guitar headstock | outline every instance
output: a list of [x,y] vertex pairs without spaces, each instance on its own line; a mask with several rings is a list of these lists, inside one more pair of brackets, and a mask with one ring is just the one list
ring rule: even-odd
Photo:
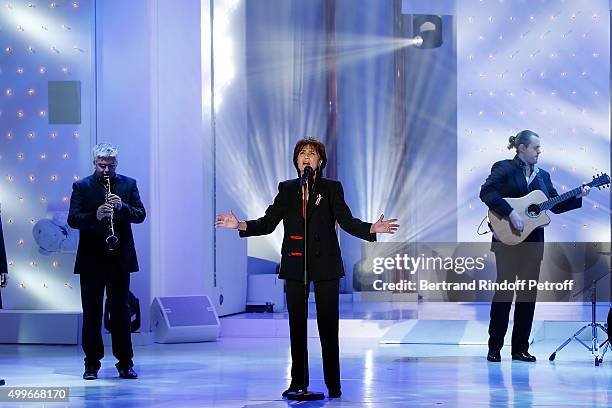
[[603,174],[598,174],[594,176],[592,181],[586,184],[588,186],[592,188],[596,187],[599,189],[603,188],[610,187],[610,181],[611,183],[610,176],[605,173],[601,173]]

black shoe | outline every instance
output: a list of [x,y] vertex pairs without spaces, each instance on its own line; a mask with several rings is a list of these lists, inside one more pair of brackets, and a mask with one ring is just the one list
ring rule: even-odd
[[85,367],[85,370],[83,375],[83,379],[86,380],[94,380],[98,378],[98,370],[92,367]]
[[339,388],[337,389],[329,389],[328,392],[328,398],[339,398],[342,394],[341,390]]
[[491,362],[500,362],[501,360],[500,350],[489,350],[488,354],[487,355],[487,360]]
[[283,391],[282,396],[283,398],[287,397],[288,394],[292,392],[297,392],[303,389],[303,387],[292,384],[291,384],[287,390]]
[[136,379],[138,378],[138,374],[130,367],[123,367],[117,366],[118,374],[119,372],[119,377],[125,379]]
[[512,360],[524,361],[525,362],[534,362],[536,361],[536,357],[530,354],[526,351],[516,353],[512,353]]

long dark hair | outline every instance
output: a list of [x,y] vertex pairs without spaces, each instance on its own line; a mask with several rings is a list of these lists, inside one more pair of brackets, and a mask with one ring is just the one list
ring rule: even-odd
[[319,140],[315,138],[311,137],[305,137],[299,140],[298,140],[295,146],[293,156],[293,163],[295,167],[299,178],[300,174],[297,160],[300,152],[305,146],[312,146],[316,151],[320,157],[321,161],[321,165],[319,166],[317,171],[321,177],[323,175],[323,171],[327,163],[327,159],[325,145]]

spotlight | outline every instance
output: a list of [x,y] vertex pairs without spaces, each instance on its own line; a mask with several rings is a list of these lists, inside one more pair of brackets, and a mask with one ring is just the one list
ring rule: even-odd
[[412,22],[413,31],[415,41],[420,38],[420,44],[414,43],[418,48],[425,49],[437,48],[441,46],[443,42],[442,37],[442,18],[436,15],[414,15]]

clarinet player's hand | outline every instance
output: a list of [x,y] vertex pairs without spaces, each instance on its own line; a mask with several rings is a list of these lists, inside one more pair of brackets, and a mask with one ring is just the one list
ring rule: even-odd
[[114,208],[118,210],[121,209],[122,205],[122,201],[120,197],[118,195],[114,194],[110,194],[107,199],[108,203],[110,203]]
[[113,211],[113,207],[110,203],[105,203],[98,207],[96,214],[96,218],[100,221],[105,218],[110,216],[111,215]]
[[238,228],[239,224],[238,220],[231,210],[227,214],[219,213],[216,220],[215,226],[219,228],[219,227],[223,228],[234,229]]

